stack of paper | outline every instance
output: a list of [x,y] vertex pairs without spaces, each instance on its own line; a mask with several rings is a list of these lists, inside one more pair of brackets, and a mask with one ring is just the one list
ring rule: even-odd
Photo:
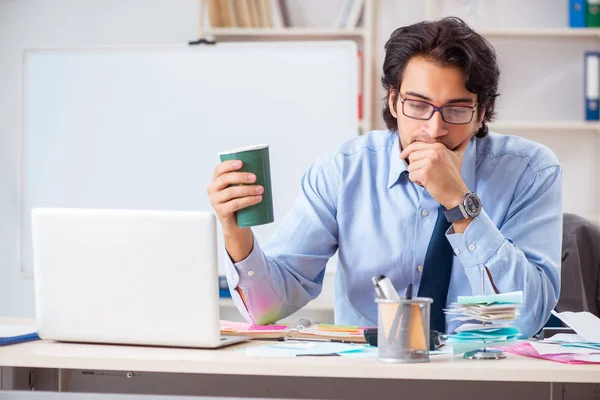
[[299,323],[292,325],[254,325],[246,323],[221,320],[220,325],[221,334],[227,335],[246,336],[258,339],[292,339],[327,340],[354,343],[365,343],[364,331],[364,327],[323,324],[309,325],[308,320],[303,326]]
[[220,328],[221,334],[227,335],[246,336],[256,337],[265,339],[282,337],[286,335],[289,328],[287,325],[254,325],[242,322],[236,322],[224,320],[220,320]]
[[459,296],[457,302],[452,304],[449,309],[445,310],[446,314],[455,316],[451,321],[471,321],[475,322],[464,324],[456,329],[456,333],[448,336],[448,343],[452,344],[454,354],[459,354],[474,350],[507,345],[514,343],[520,335],[519,328],[512,327],[512,323],[519,315],[519,309],[523,301],[523,295],[522,291],[483,296]]
[[301,329],[288,337],[302,339],[300,338],[309,339],[323,339],[346,342],[365,343],[364,332],[365,327],[355,326],[334,325],[328,324],[317,324],[319,325],[314,325]]

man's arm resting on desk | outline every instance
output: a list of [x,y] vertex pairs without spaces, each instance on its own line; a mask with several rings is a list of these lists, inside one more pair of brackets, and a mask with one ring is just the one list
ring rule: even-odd
[[[514,198],[504,218],[494,217],[501,220],[500,229],[485,211],[485,206],[480,215],[471,221],[464,233],[456,234],[449,230],[447,237],[463,266],[474,294],[480,293],[482,269],[487,266],[499,291],[504,292],[522,290],[524,294],[524,303],[521,309],[521,314],[515,324],[522,332],[524,336],[529,337],[539,330],[547,320],[558,299],[560,284],[561,245],[562,235],[562,172],[560,166],[556,165],[536,171],[531,171],[522,178],[517,187]],[[487,287],[491,287],[486,277]]]

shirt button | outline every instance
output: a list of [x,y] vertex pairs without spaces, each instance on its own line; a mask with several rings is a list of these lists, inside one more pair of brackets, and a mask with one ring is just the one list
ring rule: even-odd
[[474,251],[476,248],[475,244],[470,244],[468,247],[468,248],[470,251]]
[[460,250],[457,248],[455,248],[454,251],[455,254],[458,255],[460,254]]
[[247,272],[247,275],[251,277],[255,274],[254,271],[251,270]]
[[422,273],[424,268],[423,265],[418,265],[417,268],[418,272]]
[[425,217],[429,215],[429,211],[427,209],[423,209],[425,210],[422,210],[421,215]]

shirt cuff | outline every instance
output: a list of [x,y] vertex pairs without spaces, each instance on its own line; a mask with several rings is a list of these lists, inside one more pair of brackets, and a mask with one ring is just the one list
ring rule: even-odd
[[446,233],[446,236],[452,247],[455,254],[459,259],[465,268],[474,267],[481,265],[485,265],[496,253],[505,240],[504,236],[489,217],[483,208],[479,215],[472,220],[467,227],[464,233],[454,233],[452,225]]
[[253,238],[253,249],[247,258],[237,263],[233,263],[226,250],[225,251],[225,257],[226,275],[230,290],[233,292],[237,286],[241,288],[241,289],[250,288],[264,279],[267,267],[267,261],[255,237]]

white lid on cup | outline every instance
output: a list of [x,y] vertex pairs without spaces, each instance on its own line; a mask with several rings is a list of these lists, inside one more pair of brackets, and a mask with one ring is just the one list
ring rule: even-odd
[[219,156],[229,154],[238,153],[246,151],[256,150],[263,149],[269,147],[269,144],[257,144],[255,145],[254,145],[239,147],[226,151],[217,153]]

